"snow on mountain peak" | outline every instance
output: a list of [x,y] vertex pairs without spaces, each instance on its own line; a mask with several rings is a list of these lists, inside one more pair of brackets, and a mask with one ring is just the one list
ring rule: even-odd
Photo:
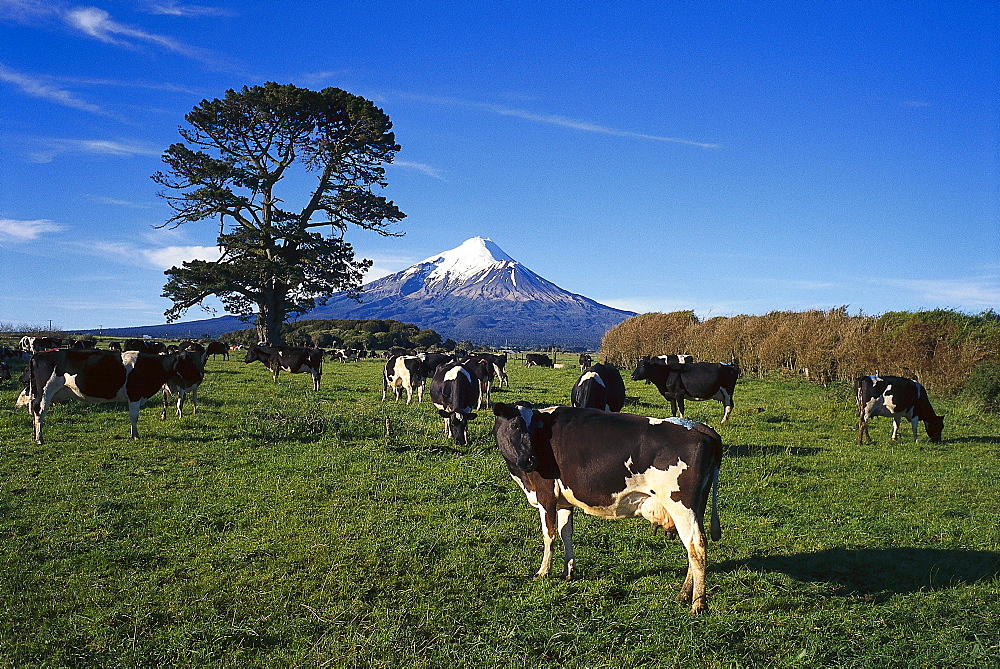
[[477,236],[469,239],[459,246],[424,260],[419,265],[433,264],[436,268],[425,277],[428,283],[443,281],[447,283],[461,283],[490,269],[501,263],[518,263],[490,239]]

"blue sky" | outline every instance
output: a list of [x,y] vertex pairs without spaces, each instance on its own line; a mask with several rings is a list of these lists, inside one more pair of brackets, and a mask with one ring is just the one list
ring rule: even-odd
[[[376,261],[371,280],[479,236],[491,238],[512,257],[566,289],[634,312],[692,309],[702,316],[848,306],[853,314],[946,307],[974,313],[1000,305],[1000,6],[995,2],[705,2],[244,2],[0,0],[0,323],[86,328],[163,323],[165,267],[213,252],[216,226],[210,222],[157,231],[169,213],[150,178],[187,112],[203,99],[270,81],[314,88],[335,86],[373,100],[391,116],[401,151],[388,171],[388,195],[407,215],[393,240],[355,229],[348,234],[359,255]],[[185,321],[211,316],[193,308]]]

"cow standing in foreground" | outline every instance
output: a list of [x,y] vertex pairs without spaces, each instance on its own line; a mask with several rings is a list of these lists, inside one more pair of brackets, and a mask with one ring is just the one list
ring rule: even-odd
[[21,379],[27,386],[16,401],[17,406],[28,406],[33,419],[35,442],[42,445],[43,420],[52,403],[75,398],[91,403],[128,402],[131,424],[131,437],[138,438],[137,421],[140,408],[166,384],[178,379],[184,383],[192,384],[200,381],[201,373],[190,353],[182,352],[166,355],[155,355],[129,351],[123,353],[88,349],[65,349],[39,352],[32,357]]
[[713,399],[720,401],[725,407],[721,423],[726,421],[734,406],[733,395],[740,372],[738,366],[724,363],[698,363],[690,362],[691,358],[686,356],[659,356],[655,358],[645,357],[638,364],[631,377],[634,381],[644,380],[655,385],[663,397],[670,403],[672,415],[684,417],[684,399],[692,399],[698,401]]
[[691,602],[694,615],[706,611],[705,576],[707,559],[704,520],[710,492],[712,496],[711,539],[722,538],[715,499],[723,446],[719,435],[707,425],[676,418],[660,419],[570,407],[554,407],[534,411],[528,403],[496,404],[493,408],[495,416],[494,435],[511,475],[523,489],[530,503],[539,510],[544,543],[543,559],[535,578],[545,577],[551,569],[553,543],[558,532],[564,547],[563,579],[571,579],[575,561],[572,543],[574,506],[584,509],[585,513],[611,519],[641,516],[668,531],[675,531],[688,551],[688,570],[677,601]]
[[248,363],[260,361],[271,371],[275,382],[277,382],[279,371],[283,370],[292,373],[309,373],[312,377],[314,391],[319,391],[324,350],[300,347],[251,345],[243,362]]
[[891,417],[893,421],[892,440],[897,439],[901,419],[905,417],[911,421],[914,441],[918,439],[918,421],[923,420],[928,437],[936,443],[942,439],[944,416],[937,415],[930,404],[926,391],[920,383],[909,379],[892,376],[864,376],[857,379],[855,383],[859,416],[859,428],[857,444],[861,446],[863,437],[867,437],[867,444],[873,443],[866,423],[874,416],[882,416]]
[[464,366],[457,362],[452,362],[437,369],[431,384],[431,399],[443,419],[447,436],[460,446],[468,443],[468,423],[478,416],[473,411],[473,405],[479,403],[480,389],[478,379]]
[[588,367],[574,386],[571,395],[572,406],[583,408],[593,408],[611,412],[620,412],[624,405],[626,394],[624,382],[618,369],[598,363]]
[[400,355],[400,356],[388,358],[383,371],[383,390],[382,401],[386,399],[388,389],[392,387],[396,401],[400,400],[404,389],[407,395],[407,404],[411,403],[412,395],[415,391],[418,396],[418,403],[422,402],[422,396],[426,374],[424,361],[415,355]]

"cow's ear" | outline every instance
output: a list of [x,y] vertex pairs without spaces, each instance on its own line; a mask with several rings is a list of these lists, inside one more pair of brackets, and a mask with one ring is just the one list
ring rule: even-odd
[[470,421],[476,418],[477,416],[478,415],[474,413],[470,413],[466,415],[467,420]]
[[447,411],[442,409],[438,411],[440,417],[448,418],[451,414]]
[[498,402],[493,405],[493,414],[498,417],[511,418],[519,414],[519,412],[515,406],[500,402]]

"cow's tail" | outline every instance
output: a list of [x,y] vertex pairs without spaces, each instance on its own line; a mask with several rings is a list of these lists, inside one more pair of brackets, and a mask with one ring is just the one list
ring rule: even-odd
[[719,475],[720,469],[718,465],[713,469],[711,482],[712,500],[712,512],[710,524],[710,536],[713,541],[719,541],[722,535],[721,526],[718,513],[717,492]]

